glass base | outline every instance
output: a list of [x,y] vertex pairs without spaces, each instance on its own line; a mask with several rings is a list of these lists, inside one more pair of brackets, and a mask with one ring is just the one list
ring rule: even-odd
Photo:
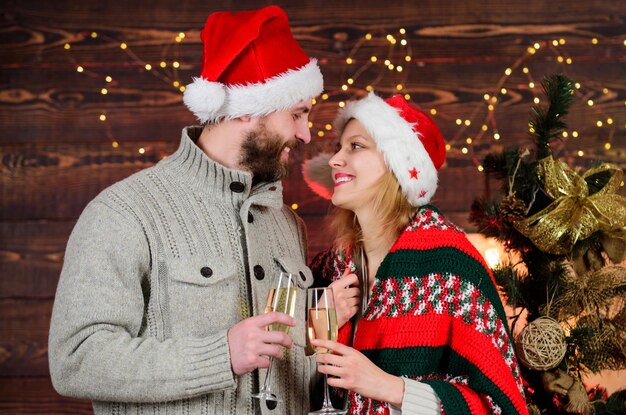
[[275,395],[271,393],[263,391],[261,391],[258,393],[250,395],[254,398],[267,401],[278,402],[282,402],[282,400],[280,399]]
[[338,414],[343,415],[347,413],[347,410],[334,408],[332,407],[328,407],[330,408],[323,408],[319,410],[309,412],[308,415],[333,414]]

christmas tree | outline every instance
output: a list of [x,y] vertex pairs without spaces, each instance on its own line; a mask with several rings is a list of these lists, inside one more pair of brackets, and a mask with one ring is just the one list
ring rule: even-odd
[[520,316],[525,315],[528,323],[515,339],[518,358],[522,364],[530,413],[561,414],[571,413],[624,414],[626,391],[622,390],[605,400],[601,390],[586,391],[581,381],[583,373],[596,373],[604,369],[618,370],[626,368],[626,269],[622,264],[626,255],[626,198],[616,193],[624,180],[623,171],[618,166],[600,163],[581,174],[557,158],[553,153],[551,143],[561,137],[566,125],[564,121],[574,97],[573,82],[563,75],[553,75],[542,82],[548,103],[547,107],[534,106],[529,126],[533,144],[530,148],[515,149],[488,155],[483,164],[485,174],[502,182],[499,200],[476,199],[472,206],[470,219],[484,236],[497,238],[518,259],[493,270],[504,300],[517,314],[511,317],[513,327],[521,322]]

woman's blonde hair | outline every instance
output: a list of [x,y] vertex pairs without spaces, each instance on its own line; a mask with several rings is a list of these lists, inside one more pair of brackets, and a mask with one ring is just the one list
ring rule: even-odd
[[[381,219],[378,233],[373,236],[380,239],[392,233],[393,239],[397,238],[412,217],[416,210],[408,201],[403,193],[398,181],[391,171],[387,171],[376,184],[379,190],[372,199],[373,209]],[[363,242],[363,237],[361,227],[355,214],[349,210],[335,207],[331,214],[328,226],[335,234],[337,246],[343,250],[351,250],[351,248],[360,247]]]

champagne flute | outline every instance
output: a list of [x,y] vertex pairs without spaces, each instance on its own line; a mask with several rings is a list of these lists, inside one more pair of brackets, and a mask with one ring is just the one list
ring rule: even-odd
[[[307,320],[307,333],[309,340],[317,339],[337,341],[338,331],[336,312],[332,288],[309,288],[307,292],[307,307],[308,311]],[[346,414],[346,410],[334,408],[330,400],[327,381],[327,375],[324,373],[324,401],[321,409],[313,412],[309,412],[309,415],[326,414]],[[327,353],[331,350],[316,345],[315,350],[316,353]]]
[[[266,304],[264,311],[266,313],[274,311],[285,313],[293,317],[295,309],[296,297],[297,290],[294,277],[290,274],[285,272],[281,272],[272,279],[272,285],[268,293]],[[270,363],[265,376],[264,385],[260,391],[252,396],[256,398],[268,401],[280,402],[281,400],[276,395],[272,393],[271,379],[271,375],[273,363],[273,357],[269,356]],[[270,331],[280,331],[288,333],[290,327],[286,325],[278,323],[273,323],[266,328]]]

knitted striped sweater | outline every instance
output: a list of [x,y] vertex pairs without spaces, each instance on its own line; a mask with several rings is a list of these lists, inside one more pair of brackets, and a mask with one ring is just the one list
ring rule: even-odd
[[[432,386],[442,403],[442,410],[446,415],[469,414],[527,414],[520,375],[504,311],[491,274],[483,259],[459,228],[445,220],[439,211],[431,206],[423,206],[392,247],[378,269],[369,302],[355,333],[353,346],[386,372],[419,380]],[[311,267],[316,277],[332,280],[339,278],[347,267],[356,270],[350,253],[332,249],[318,254]],[[375,401],[350,391],[348,397],[348,414],[389,414],[388,403]],[[349,343],[353,323],[349,322],[341,328],[339,336],[342,343]]]

